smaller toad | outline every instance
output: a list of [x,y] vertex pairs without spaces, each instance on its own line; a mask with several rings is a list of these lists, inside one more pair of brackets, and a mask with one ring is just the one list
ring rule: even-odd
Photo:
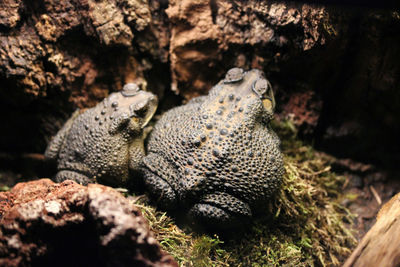
[[57,160],[57,173],[54,180],[59,182],[70,179],[82,184],[97,182],[114,186],[124,186],[128,182],[130,170],[137,170],[144,155],[143,134],[142,130],[152,117],[157,107],[158,99],[154,94],[140,90],[136,84],[130,82],[124,86],[122,91],[113,93],[94,107],[83,111],[77,110],[52,140],[45,151],[45,158]]

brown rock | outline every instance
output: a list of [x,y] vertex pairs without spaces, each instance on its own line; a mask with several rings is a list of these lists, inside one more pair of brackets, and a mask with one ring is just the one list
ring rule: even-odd
[[[324,8],[305,4],[285,3],[271,3],[263,1],[249,1],[237,3],[230,1],[209,1],[191,0],[178,1],[173,0],[166,11],[172,23],[170,49],[172,76],[172,90],[178,92],[178,88],[186,98],[205,93],[222,75],[226,70],[233,66],[250,68],[267,68],[294,52],[305,51],[319,44],[325,44],[323,23],[326,23],[327,15]],[[286,47],[292,51],[285,54]],[[208,71],[211,67],[214,71]]]
[[139,210],[118,192],[111,188],[95,184],[91,184],[86,187],[71,181],[67,181],[57,184],[48,179],[42,179],[37,181],[17,184],[10,192],[0,193],[0,266],[7,266],[150,266],[178,266],[174,259],[162,251],[158,243],[150,232],[146,221]]
[[[141,31],[150,23],[151,17],[149,8],[145,1],[139,0],[111,1],[64,1],[60,2],[46,1],[25,4],[22,0],[12,0],[1,3],[4,7],[0,14],[0,24],[10,28],[6,31],[0,30],[0,62],[3,67],[0,72],[20,90],[32,97],[46,96],[48,90],[55,87],[64,90],[72,91],[85,89],[89,92],[99,85],[94,84],[96,78],[106,75],[103,71],[105,67],[109,71],[114,68],[118,71],[120,80],[115,82],[115,89],[119,89],[120,83],[126,82],[119,72],[117,64],[124,64],[128,67],[134,59],[133,51],[125,48],[131,47],[134,36],[133,31]],[[123,62],[114,62],[105,66],[96,60],[99,55],[104,59],[108,59],[107,54],[102,55],[103,47],[126,47],[120,51],[127,59]],[[124,73],[131,79],[143,76],[139,70],[126,69],[132,73]],[[88,99],[71,99],[78,105],[86,104]],[[21,18],[19,12],[24,12],[25,16]],[[17,27],[17,21],[21,26]],[[86,67],[86,71],[81,71]]]
[[0,2],[0,26],[7,27],[5,28],[10,28],[15,27],[19,20],[20,20],[20,16],[19,11],[22,5],[21,1],[17,0],[4,0]]

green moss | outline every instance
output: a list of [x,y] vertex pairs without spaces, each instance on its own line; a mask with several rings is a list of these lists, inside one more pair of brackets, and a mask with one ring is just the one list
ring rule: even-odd
[[10,190],[10,187],[9,187],[5,185],[0,185],[0,192],[5,192]]
[[144,214],[149,220],[151,228],[164,249],[174,256],[181,266],[317,266],[338,265],[350,252],[356,241],[349,229],[352,218],[348,210],[341,206],[338,201],[344,197],[341,191],[345,178],[330,172],[329,158],[305,145],[296,138],[296,129],[290,121],[275,122],[273,127],[281,138],[286,171],[281,189],[265,208],[266,215],[254,221],[251,228],[239,239],[222,241],[218,236],[199,234],[180,229],[166,213],[158,211],[144,203],[143,198],[136,198],[135,203],[139,204]]

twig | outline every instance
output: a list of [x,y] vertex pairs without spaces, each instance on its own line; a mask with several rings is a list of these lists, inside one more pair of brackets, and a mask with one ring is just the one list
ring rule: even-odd
[[382,203],[382,201],[380,197],[375,189],[371,184],[370,187],[369,187],[376,200],[379,205],[383,204]]

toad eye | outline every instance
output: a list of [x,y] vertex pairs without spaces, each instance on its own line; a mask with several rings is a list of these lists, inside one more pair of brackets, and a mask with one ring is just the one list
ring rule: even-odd
[[140,121],[140,128],[144,128],[150,120],[156,111],[158,100],[156,96],[150,93],[144,92],[143,91],[141,95],[140,93],[137,97],[142,97],[137,102],[130,105],[129,107],[131,116],[132,116],[139,119]]
[[265,79],[258,79],[253,83],[252,88],[252,89],[262,101],[264,108],[270,111],[273,111],[275,107],[275,101],[273,92],[271,84]]
[[147,103],[141,102],[139,103],[135,103],[130,105],[130,108],[131,114],[134,114],[139,117],[143,117],[148,111],[149,107],[148,107]]

